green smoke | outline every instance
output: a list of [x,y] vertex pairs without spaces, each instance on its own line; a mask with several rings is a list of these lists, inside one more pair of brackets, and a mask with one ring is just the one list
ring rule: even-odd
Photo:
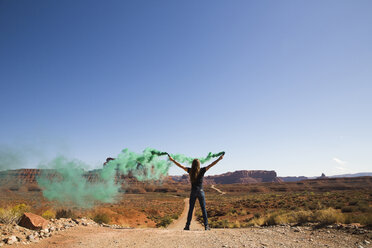
[[[43,195],[49,200],[80,207],[91,207],[97,202],[114,202],[121,186],[121,182],[116,182],[116,175],[130,175],[141,181],[161,180],[168,175],[169,168],[173,164],[166,158],[162,160],[162,156],[168,155],[168,153],[156,150],[151,148],[147,148],[141,153],[137,153],[133,152],[128,149],[124,149],[115,159],[108,161],[103,168],[89,173],[83,169],[88,167],[80,161],[74,160],[69,160],[63,157],[58,157],[45,166],[53,170],[46,170],[37,180],[39,185],[43,190]],[[171,154],[173,158],[182,163],[192,163],[193,158],[180,154]],[[199,158],[200,162],[204,163],[213,158],[224,154],[224,152],[214,154],[210,152],[205,158]],[[94,177],[91,181],[88,180],[89,176]]]
[[114,202],[120,185],[115,183],[115,171],[105,168],[96,174],[91,173],[93,177],[96,176],[94,183],[89,182],[85,169],[86,165],[80,161],[76,160],[69,160],[63,157],[58,157],[45,166],[52,170],[43,170],[43,174],[36,179],[39,185],[43,190],[43,195],[49,200],[54,201],[71,206],[85,207],[92,207],[95,202],[102,202],[106,203],[110,202]]
[[[111,167],[117,167],[120,172],[125,175],[130,174],[140,181],[149,180],[158,180],[167,175],[170,167],[173,164],[168,160],[161,159],[160,157],[168,154],[167,152],[163,152],[152,148],[147,148],[141,153],[137,153],[133,152],[128,149],[124,149],[115,159],[108,162],[106,166]],[[195,158],[186,156],[181,154],[170,154],[174,159],[181,163],[186,163],[191,164]],[[222,152],[214,154],[210,152],[205,158],[198,158],[202,164],[205,163],[213,158],[223,155],[226,152]]]

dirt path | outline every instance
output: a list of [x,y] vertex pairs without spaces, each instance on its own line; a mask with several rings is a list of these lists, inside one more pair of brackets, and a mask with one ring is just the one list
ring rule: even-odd
[[183,228],[186,222],[188,210],[188,198],[185,199],[185,208],[179,219],[172,224],[166,229],[145,228],[143,229],[115,229],[108,227],[87,226],[89,227],[78,226],[56,234],[50,238],[26,245],[13,245],[13,247],[28,248],[55,248],[59,247],[68,248],[85,248],[89,247],[102,248],[125,247],[147,247],[152,248],[177,247],[181,248],[185,247],[201,247],[205,248],[220,247],[260,247],[264,248],[273,247],[284,247],[288,248],[301,247],[307,248],[322,247],[334,248],[347,247],[371,247],[372,232],[362,235],[355,235],[338,230],[332,229],[322,229],[314,230],[309,227],[301,227],[279,226],[262,228],[258,227],[239,229],[213,229],[209,231],[204,231],[203,226],[194,219],[191,224],[191,231],[184,231]]
[[211,188],[215,190],[221,194],[223,195],[227,193],[225,192],[224,192],[219,189],[214,186],[216,185],[211,185]]
[[192,231],[157,229],[114,229],[110,228],[89,226],[87,227],[79,226],[57,234],[38,243],[34,243],[27,245],[15,245],[12,247],[33,248],[54,248],[58,247],[69,248],[83,248],[90,247],[101,248],[124,247],[148,247],[152,248],[177,247],[201,247],[205,248],[218,247],[285,247],[289,248],[300,247],[308,248],[321,247],[337,248],[344,247],[371,247],[371,243],[367,244],[364,241],[371,242],[371,236],[361,235],[355,235],[336,230],[310,230],[303,228],[299,231],[294,231],[299,229],[297,229],[286,226],[281,226],[261,228],[231,229],[213,229],[210,231]]
[[[189,209],[189,198],[186,198],[184,199],[185,207],[182,213],[178,219],[168,226],[167,230],[183,230],[183,229],[185,226]],[[191,230],[202,230],[205,228],[196,220],[195,215],[195,211],[194,209],[193,216],[190,227]]]

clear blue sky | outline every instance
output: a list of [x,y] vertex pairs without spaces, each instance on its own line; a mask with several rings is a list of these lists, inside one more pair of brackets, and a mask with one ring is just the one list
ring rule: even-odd
[[[147,147],[194,156],[201,156],[209,152],[226,151],[225,159],[209,173],[214,174],[241,169],[276,170],[280,176],[293,175],[316,176],[323,172],[329,175],[372,170],[372,1],[330,1],[172,1],[78,1],[0,0],[0,146],[30,151],[34,161],[59,154],[81,159],[95,168],[109,156],[116,156],[125,146],[138,152]],[[182,174],[177,168],[171,168],[171,174]]]

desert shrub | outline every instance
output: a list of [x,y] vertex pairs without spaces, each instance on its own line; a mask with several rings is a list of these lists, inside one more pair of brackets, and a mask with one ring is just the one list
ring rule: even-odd
[[342,213],[349,213],[353,212],[353,207],[349,206],[344,206],[346,207],[342,207],[341,210]]
[[109,224],[111,220],[110,216],[108,214],[104,213],[96,213],[93,218],[93,219],[96,223],[103,224],[101,223]]
[[43,214],[42,212],[42,217],[46,219],[50,219],[55,218],[56,214],[51,210],[46,210]]
[[344,219],[344,223],[346,224],[350,224],[356,221],[355,220],[355,219],[353,215],[349,214],[345,214]]
[[179,218],[179,215],[175,213],[171,215],[171,218],[176,220],[177,219]]
[[[142,194],[146,193],[146,190],[142,187],[138,187],[132,186],[132,187],[128,189],[128,193],[138,194]],[[159,192],[157,191],[155,190],[155,192]]]
[[36,186],[29,186],[28,189],[29,192],[40,192],[41,191],[40,187]]
[[163,216],[165,217],[161,217],[157,219],[156,224],[157,227],[166,227],[170,224],[171,224],[173,220],[171,216]]
[[254,218],[246,224],[248,225],[246,226],[262,226],[264,224],[265,220],[265,218],[263,217],[257,217],[259,218]]
[[25,204],[17,204],[19,205],[14,205],[16,206],[5,208],[7,209],[0,208],[0,223],[7,224],[11,224],[18,223],[19,220],[22,215],[29,210],[29,207]]
[[342,204],[335,204],[334,207],[336,209],[342,209]]
[[330,208],[323,210],[319,210],[314,213],[313,220],[315,222],[317,222],[321,225],[328,225],[336,223],[343,223],[344,221],[344,217],[341,213],[336,210],[332,208]]
[[354,206],[358,204],[358,201],[354,200],[352,201],[350,201],[349,204],[350,206]]
[[254,187],[250,189],[251,194],[252,193],[256,193],[261,192],[261,189],[257,187]]
[[359,202],[357,208],[358,206],[359,211],[364,212],[366,213],[371,212],[372,209],[369,207],[368,203]]
[[147,185],[145,185],[145,191],[148,192],[154,192],[155,190],[155,186],[151,184]]
[[312,217],[312,212],[310,211],[298,211],[293,214],[294,221],[298,223],[298,224],[302,224],[310,222]]
[[368,227],[372,228],[372,214],[371,212],[365,215],[363,215],[363,217],[360,223],[367,226]]
[[242,216],[244,216],[250,213],[248,212],[250,211],[247,211],[243,209],[244,210],[239,211],[238,214]]
[[63,218],[75,218],[75,215],[72,210],[68,209],[69,210],[63,209],[59,209],[61,210],[57,210],[55,217],[56,218],[58,219]]
[[257,212],[257,213],[254,214],[254,218],[260,218],[261,214]]
[[288,218],[288,215],[280,212],[275,212],[270,214],[264,218],[263,225],[267,226],[283,224],[290,222]]

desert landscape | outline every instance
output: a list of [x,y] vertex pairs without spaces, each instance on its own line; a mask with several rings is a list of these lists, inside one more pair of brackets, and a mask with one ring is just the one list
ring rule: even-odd
[[[46,200],[37,182],[37,177],[41,173],[40,169],[20,169],[0,172],[1,197],[0,202],[0,213],[1,245],[10,245],[34,247],[89,247],[92,241],[99,247],[188,247],[201,244],[206,247],[311,247],[315,245],[327,247],[371,247],[372,231],[372,177],[329,178],[325,177],[294,182],[283,182],[274,171],[238,171],[204,178],[208,214],[211,231],[203,231],[201,211],[197,203],[190,231],[184,231],[188,207],[189,182],[187,176],[169,176],[160,181],[152,181],[142,182],[133,177],[118,174],[117,181],[122,180],[120,193],[114,203],[97,203],[93,208],[83,208]],[[48,227],[34,231],[16,225],[24,212],[31,212],[49,221]],[[90,183],[95,184],[94,170],[84,175]]]
[[266,248],[372,248],[372,27],[372,0],[232,0],[88,0],[0,0],[0,248],[112,248],[116,247],[161,248],[233,248],[237,247]]

